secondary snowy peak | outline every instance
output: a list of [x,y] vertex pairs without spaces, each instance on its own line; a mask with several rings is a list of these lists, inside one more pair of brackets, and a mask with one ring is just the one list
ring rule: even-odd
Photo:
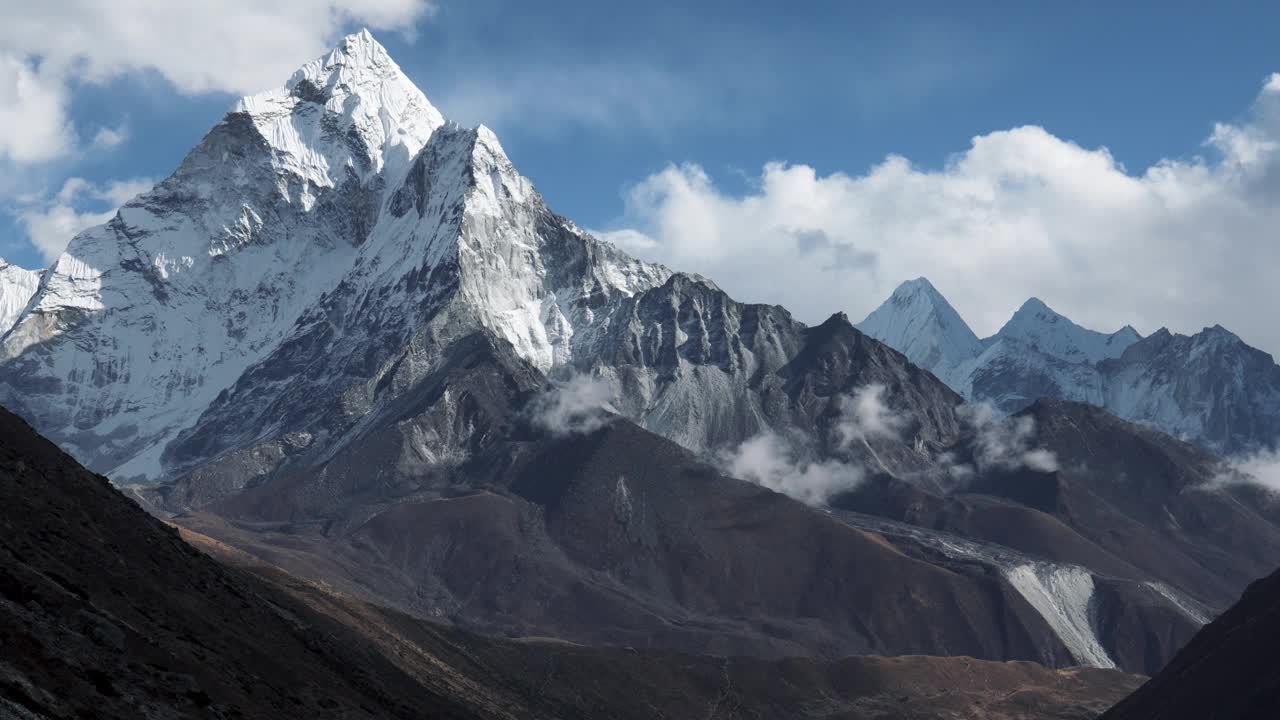
[[984,342],[988,344],[1003,339],[1016,340],[1040,352],[1071,363],[1096,363],[1106,359],[1120,357],[1129,346],[1142,338],[1132,327],[1127,326],[1111,334],[1107,334],[1083,328],[1050,308],[1036,297],[1027,300],[997,334]]
[[41,272],[25,269],[9,263],[0,258],[0,336],[4,335],[14,324],[38,288]]
[[922,277],[901,284],[886,301],[857,326],[860,330],[902,352],[915,364],[942,376],[946,370],[978,355],[982,350],[982,344],[966,323],[935,287],[926,279]]
[[[449,261],[456,266],[461,300],[487,329],[509,342],[521,358],[543,371],[568,363],[591,330],[606,320],[615,300],[662,284],[671,273],[667,268],[634,260],[609,244],[598,241],[549,210],[529,179],[521,175],[509,160],[496,136],[484,125],[469,130],[450,123],[438,131],[410,167],[402,185],[390,197],[388,227],[393,237],[440,238],[422,249],[420,257],[402,258],[398,251],[372,265],[406,268],[415,263],[423,263],[420,274]],[[435,228],[449,225],[451,204],[443,198],[457,196],[458,226],[442,234]],[[444,190],[451,182],[455,187],[452,193]]]

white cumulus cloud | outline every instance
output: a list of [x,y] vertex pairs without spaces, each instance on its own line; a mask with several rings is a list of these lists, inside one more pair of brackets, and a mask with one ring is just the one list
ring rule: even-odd
[[0,52],[0,160],[8,159],[17,163],[34,163],[58,157],[75,143],[75,130],[66,115],[67,91],[60,76],[10,53]]
[[1085,148],[1033,125],[981,135],[939,169],[924,169],[895,154],[861,174],[821,174],[805,164],[768,163],[749,192],[726,194],[699,165],[671,165],[628,190],[625,215],[605,237],[643,257],[709,276],[742,300],[781,303],[813,323],[840,309],[860,318],[882,302],[899,282],[924,275],[934,282],[981,335],[994,332],[1027,297],[1038,296],[1082,324],[1109,331],[1129,322],[1146,333],[1164,325],[1186,333],[1220,322],[1267,351],[1280,352],[1280,326],[1273,322],[1271,308],[1280,304],[1280,243],[1275,241],[1280,216],[1280,74],[1270,76],[1243,120],[1216,125],[1197,156],[1165,160],[1139,173],[1129,172],[1104,148]]

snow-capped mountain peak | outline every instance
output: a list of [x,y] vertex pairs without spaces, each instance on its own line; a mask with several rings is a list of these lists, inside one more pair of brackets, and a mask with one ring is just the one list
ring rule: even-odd
[[243,98],[233,108],[230,116],[247,115],[286,168],[321,187],[340,185],[346,178],[348,169],[361,179],[383,172],[386,164],[406,165],[423,146],[433,131],[444,123],[444,118],[366,29],[348,36],[327,54],[300,67],[283,87]]
[[938,290],[924,277],[902,283],[896,288],[891,297],[857,326],[860,330],[902,352],[915,364],[943,376],[947,370],[979,354],[983,348],[979,339]]
[[1038,298],[1033,297],[1027,300],[1012,317],[988,343],[1003,339],[1014,339],[1050,356],[1069,362],[1095,363],[1105,359],[1120,357],[1126,349],[1141,337],[1129,326],[1110,334],[1085,329],[1053,310]]
[[[341,356],[364,367],[431,326],[461,333],[486,330],[509,342],[520,357],[542,371],[567,362],[606,320],[619,299],[664,282],[670,271],[634,260],[583,233],[549,211],[529,180],[519,174],[488,127],[467,129],[446,121],[366,31],[299,69],[283,87],[241,99],[187,156],[173,175],[123,207],[111,221],[74,237],[0,346],[0,402],[16,408],[93,468],[123,477],[158,477],[167,445],[238,382],[253,404],[266,396],[285,402],[271,386],[286,387],[273,373],[298,361],[300,347],[327,347],[330,359]],[[309,377],[307,393],[347,393],[346,374]],[[276,408],[268,407],[250,437],[267,433]],[[343,417],[358,417],[368,406],[342,405]]]

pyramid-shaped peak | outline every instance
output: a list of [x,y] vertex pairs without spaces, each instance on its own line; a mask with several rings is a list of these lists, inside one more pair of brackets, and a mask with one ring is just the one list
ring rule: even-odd
[[1022,323],[1033,323],[1054,324],[1061,322],[1072,324],[1070,320],[1050,307],[1039,298],[1034,296],[1027,299],[1018,309],[1009,322],[1010,326]]
[[407,77],[382,45],[366,29],[345,37],[331,50],[323,56],[305,64],[294,73],[285,86],[285,90],[297,97],[323,102],[355,95],[364,100],[380,104],[404,102],[407,98],[431,107],[420,89]]
[[966,324],[938,289],[925,276],[902,282],[881,308],[890,305],[901,307],[913,307],[915,313],[926,312],[939,316],[945,323]]
[[357,32],[345,36],[339,46],[345,54],[355,62],[373,64],[390,61],[390,57],[385,48],[373,36],[367,28],[363,28]]
[[1033,313],[1048,314],[1060,317],[1062,316],[1051,308],[1039,298],[1034,296],[1027,299],[1020,307],[1017,313]]
[[391,77],[402,78],[405,84],[413,86],[412,82],[408,80],[383,46],[366,29],[345,37],[331,50],[322,57],[308,63],[295,72],[289,83],[290,88],[300,81],[322,77],[328,80],[345,73],[349,75],[374,73]]
[[860,330],[902,352],[915,364],[935,372],[954,367],[981,352],[981,344],[977,337],[940,292],[924,276],[901,283],[886,301],[857,326]]
[[903,282],[896,288],[893,294],[894,296],[905,297],[919,295],[926,295],[941,298],[941,294],[931,282],[925,277],[922,276],[917,278]]
[[424,145],[433,132],[444,124],[444,118],[394,61],[383,47],[366,29],[343,38],[332,50],[297,69],[283,87],[242,98],[231,113],[248,115],[271,146],[298,172],[321,187],[340,183],[348,165],[361,176],[381,172],[389,161],[405,165]]

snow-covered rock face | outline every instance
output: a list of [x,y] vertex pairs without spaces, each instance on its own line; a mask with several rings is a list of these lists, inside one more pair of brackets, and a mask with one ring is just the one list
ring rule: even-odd
[[1065,317],[1052,310],[1036,297],[1026,302],[992,339],[1015,339],[1040,352],[1070,363],[1095,363],[1105,359],[1116,358],[1141,337],[1132,327],[1127,326],[1109,335],[1080,327]]
[[1218,325],[1191,336],[1173,334],[1163,329],[1129,348],[1121,358],[1098,366],[1106,381],[1107,394],[1104,405],[1120,416],[1155,427],[1177,437],[1193,440],[1225,454],[1247,453],[1280,446],[1280,369],[1269,354],[1249,346]]
[[38,288],[41,274],[39,271],[27,270],[0,259],[0,338],[4,335],[14,324]]
[[1222,453],[1243,452],[1280,446],[1280,369],[1269,355],[1250,347],[1217,325],[1191,337],[1160,331],[1145,339],[1129,326],[1110,334],[1082,328],[1033,297],[993,336],[971,343],[966,340],[967,326],[924,279],[906,282],[859,327],[905,354],[969,400],[989,401],[1004,412],[1016,412],[1042,397],[1084,402],[1104,407],[1124,419],[1139,422]]

